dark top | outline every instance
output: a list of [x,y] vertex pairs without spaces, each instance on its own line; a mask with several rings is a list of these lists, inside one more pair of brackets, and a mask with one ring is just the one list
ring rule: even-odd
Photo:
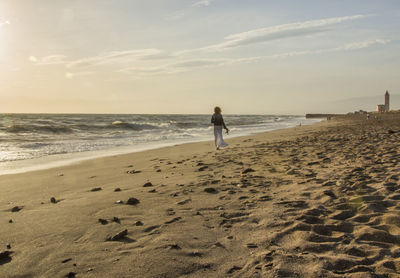
[[211,120],[211,123],[215,124],[213,125],[215,126],[223,126],[225,130],[226,128],[227,130],[227,128],[224,122],[223,118],[221,114],[215,114],[215,112],[212,116]]

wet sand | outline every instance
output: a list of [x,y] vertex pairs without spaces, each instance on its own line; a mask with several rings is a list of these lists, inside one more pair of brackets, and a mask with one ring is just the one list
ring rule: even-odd
[[400,114],[388,114],[367,120],[365,116],[348,116],[311,125],[227,140],[230,147],[215,152],[212,141],[188,144],[124,155],[96,159],[64,167],[12,175],[0,175],[0,277],[399,277],[400,273],[400,167]]

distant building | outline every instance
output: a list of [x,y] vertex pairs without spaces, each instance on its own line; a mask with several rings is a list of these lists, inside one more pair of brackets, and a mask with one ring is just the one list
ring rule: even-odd
[[381,104],[377,105],[377,112],[382,113],[391,111],[390,110],[390,96],[388,92],[389,91],[386,91],[385,96],[385,104]]
[[386,106],[382,104],[378,104],[380,105],[377,105],[377,112],[381,113],[386,112]]

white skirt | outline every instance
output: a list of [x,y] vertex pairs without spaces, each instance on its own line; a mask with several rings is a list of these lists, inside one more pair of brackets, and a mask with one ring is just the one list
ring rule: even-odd
[[218,148],[225,147],[229,145],[223,140],[222,131],[223,127],[221,126],[216,126],[215,124],[214,128],[215,144],[215,146]]

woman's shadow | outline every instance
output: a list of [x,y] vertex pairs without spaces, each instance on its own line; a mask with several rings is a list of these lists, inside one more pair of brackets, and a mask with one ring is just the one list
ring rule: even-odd
[[11,262],[12,259],[11,254],[14,252],[10,251],[5,251],[0,253],[0,265],[1,265]]

